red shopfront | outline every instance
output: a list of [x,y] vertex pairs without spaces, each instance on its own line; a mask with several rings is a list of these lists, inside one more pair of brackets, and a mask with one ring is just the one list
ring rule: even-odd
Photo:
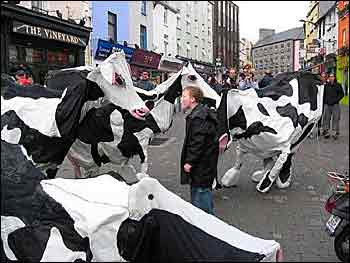
[[147,71],[152,75],[158,74],[158,69],[161,57],[161,55],[154,52],[144,50],[140,49],[136,49],[133,53],[130,63],[131,70],[133,79],[134,78],[139,78],[142,72],[146,70]]

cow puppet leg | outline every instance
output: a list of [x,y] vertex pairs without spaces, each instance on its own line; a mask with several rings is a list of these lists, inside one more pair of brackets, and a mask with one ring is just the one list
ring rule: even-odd
[[226,187],[233,186],[237,185],[239,180],[240,173],[240,169],[242,165],[242,157],[244,156],[245,152],[242,151],[239,145],[237,145],[236,148],[236,159],[235,163],[233,167],[227,171],[221,179],[221,184]]
[[270,170],[271,170],[273,163],[273,158],[271,157],[269,158],[267,158],[263,159],[263,163],[264,169],[262,170],[255,171],[251,176],[252,181],[256,183],[260,182],[264,175]]
[[81,174],[80,167],[79,165],[73,157],[69,154],[67,154],[67,158],[71,163],[73,167],[75,175],[76,180],[77,178],[81,178]]
[[293,154],[289,154],[287,160],[284,164],[281,171],[280,171],[279,175],[276,180],[276,183],[277,187],[282,189],[285,188],[289,187],[292,179],[292,174],[291,167]]
[[144,150],[144,152],[145,158],[143,163],[141,163],[141,167],[140,172],[136,174],[136,176],[139,182],[142,178],[150,176],[147,174],[148,170],[148,157],[147,150]]
[[282,169],[283,165],[287,162],[288,156],[290,154],[283,152],[278,157],[274,165],[271,170],[266,173],[262,179],[258,184],[256,188],[258,191],[264,193],[268,191],[271,187],[273,183],[279,175],[279,174]]

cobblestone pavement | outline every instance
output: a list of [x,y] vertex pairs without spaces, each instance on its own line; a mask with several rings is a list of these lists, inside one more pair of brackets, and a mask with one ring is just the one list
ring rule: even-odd
[[[327,171],[349,172],[349,112],[348,107],[342,106],[341,134],[338,140],[319,138],[307,139],[299,149],[294,159],[293,166],[294,178],[291,187],[283,190],[273,186],[267,194],[258,193],[248,175],[262,166],[262,162],[249,155],[246,162],[243,166],[239,186],[232,188],[227,188],[214,192],[214,202],[216,215],[226,222],[252,235],[266,239],[274,239],[281,243],[286,261],[308,261],[339,262],[335,254],[333,246],[333,240],[325,231],[325,223],[329,216],[324,209],[324,203],[331,190],[327,177]],[[184,134],[184,116],[181,112],[175,115],[173,126],[167,133],[159,136],[170,138],[167,142],[159,146],[153,146],[150,150],[150,175],[156,178],[166,187],[186,200],[190,201],[189,187],[180,185],[179,172],[180,157]],[[232,165],[235,156],[233,147],[231,147],[219,162],[219,174],[223,175]],[[64,166],[59,173],[59,177],[72,178],[72,170],[69,164],[65,161]],[[107,171],[113,169],[113,165],[105,165],[101,171]],[[134,180],[133,175],[128,175],[126,180]],[[137,163],[138,157],[131,162]]]

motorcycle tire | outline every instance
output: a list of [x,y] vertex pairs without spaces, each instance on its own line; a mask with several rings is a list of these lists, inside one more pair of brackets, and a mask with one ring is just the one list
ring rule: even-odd
[[349,262],[349,243],[350,227],[348,226],[346,226],[341,233],[340,233],[335,237],[334,244],[335,251],[338,258],[340,260],[343,262]]

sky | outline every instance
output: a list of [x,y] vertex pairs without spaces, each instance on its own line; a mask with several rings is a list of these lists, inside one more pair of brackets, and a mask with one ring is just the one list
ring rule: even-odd
[[304,24],[298,21],[301,19],[305,19],[310,1],[237,1],[233,2],[239,6],[239,16],[240,38],[245,38],[255,43],[259,37],[259,28],[266,28],[275,29],[276,33],[296,27],[300,27]]

